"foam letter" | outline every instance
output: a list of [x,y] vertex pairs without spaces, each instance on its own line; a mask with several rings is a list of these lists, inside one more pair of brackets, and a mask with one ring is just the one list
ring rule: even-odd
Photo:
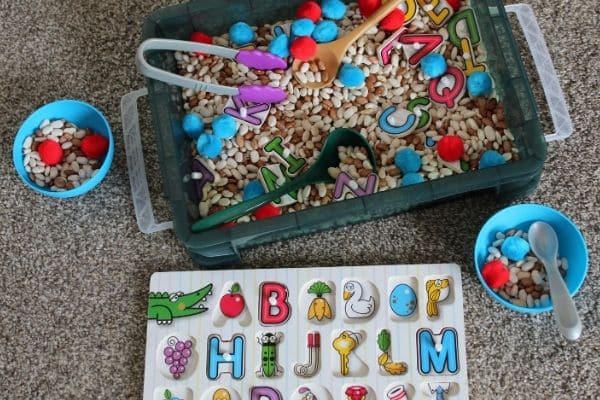
[[285,323],[288,319],[290,315],[290,305],[287,300],[288,296],[287,288],[282,284],[275,282],[263,282],[260,286],[259,314],[261,324],[266,325],[279,325]]
[[[434,34],[408,34],[400,36],[399,40],[403,48],[404,53],[407,59],[408,64],[413,67],[417,66],[425,56],[435,51],[442,45],[443,41],[442,35]],[[415,45],[422,46],[417,48]]]
[[287,171],[290,175],[294,175],[301,170],[302,167],[306,164],[306,160],[302,158],[297,158],[290,153],[289,149],[284,148],[282,144],[283,138],[277,136],[264,146],[264,150],[266,153],[270,153],[274,152],[280,157],[283,162],[287,164],[288,169]]
[[348,190],[357,197],[362,197],[374,193],[377,187],[378,175],[372,173],[368,176],[366,184],[362,187],[346,172],[341,172],[337,177],[334,193],[334,199],[339,200],[343,199],[347,190]]
[[446,22],[454,13],[453,8],[444,0],[418,0],[419,5],[425,10],[431,21],[435,25],[439,27],[446,23]]
[[208,183],[213,183],[215,179],[214,174],[210,170],[203,162],[198,159],[194,159],[192,162],[192,173],[197,173],[201,174],[199,178],[194,177],[198,174],[192,174],[192,180],[194,180],[197,196],[198,194],[199,201],[202,201],[204,196],[204,188]]
[[403,137],[408,135],[414,131],[418,123],[417,116],[413,113],[403,109],[399,109],[395,106],[391,106],[383,111],[379,119],[379,127],[386,133],[398,137]]
[[245,343],[244,337],[241,335],[234,335],[231,341],[232,345],[232,352],[220,352],[222,341],[219,335],[211,335],[208,339],[207,370],[207,375],[209,379],[214,380],[219,377],[219,366],[222,364],[232,364],[231,373],[233,379],[241,380],[244,375],[244,365]]
[[432,331],[426,328],[422,328],[417,331],[417,349],[418,369],[420,374],[426,375],[431,373],[431,368],[433,365],[433,370],[437,373],[443,373],[446,369],[450,374],[454,374],[458,372],[458,348],[457,333],[455,329],[451,328],[444,328],[437,337],[441,336],[441,342],[437,347],[434,340],[434,335]]
[[478,27],[474,13],[471,8],[467,8],[456,13],[449,22],[447,27],[450,41],[453,45],[459,48],[461,47],[460,39],[464,36],[459,35],[457,27],[458,23],[463,20],[465,21],[467,28],[467,36],[473,46],[477,46],[480,41],[480,36]]
[[225,106],[224,113],[250,125],[256,127],[262,126],[268,115],[270,108],[270,104],[262,104],[250,105],[239,98],[239,96],[232,96]]
[[[454,15],[448,23],[448,27],[449,39],[452,44],[462,50],[463,56],[465,63],[465,72],[467,76],[476,71],[486,71],[486,67],[485,64],[477,64],[474,49],[480,42],[481,39],[476,19],[473,11],[471,8],[462,10]],[[467,30],[462,30],[459,34],[458,23],[464,20]]]
[[269,387],[263,386],[258,387],[253,387],[251,390],[251,400],[265,400],[262,398],[266,398],[269,400],[282,400],[282,396],[277,390]]
[[391,61],[391,54],[394,49],[398,49],[402,47],[400,42],[400,38],[406,29],[407,28],[401,27],[388,38],[378,47],[377,52],[380,64],[385,65],[389,64]]
[[457,106],[458,102],[465,93],[466,81],[463,71],[456,67],[450,66],[444,76],[437,78],[431,80],[429,86],[429,93],[431,100],[442,105],[446,105],[450,110]]
[[465,74],[468,76],[477,71],[484,72],[487,70],[486,65],[482,63],[476,65],[476,56],[474,51],[468,38],[462,38],[460,41],[462,51],[465,64]]
[[420,110],[420,114],[417,126],[416,127],[417,130],[422,130],[426,129],[429,125],[431,121],[431,117],[428,110],[432,102],[426,97],[419,97],[410,101],[407,106],[408,111],[413,112],[417,115],[419,113],[415,112],[415,108],[416,109]]
[[412,21],[416,15],[417,13],[417,4],[416,0],[406,0],[404,5],[403,3],[399,8],[404,12],[405,16],[405,20],[404,25],[406,25]]
[[[261,180],[266,192],[271,192],[291,180],[290,176],[287,173],[285,168],[281,165],[268,165],[260,169],[259,179]],[[283,206],[293,204],[297,201],[297,189],[273,201],[276,205]]]

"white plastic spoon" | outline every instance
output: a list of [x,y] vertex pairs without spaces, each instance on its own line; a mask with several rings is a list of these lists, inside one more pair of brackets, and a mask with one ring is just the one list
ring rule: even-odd
[[577,312],[575,305],[559,272],[558,267],[556,262],[558,254],[558,239],[554,230],[549,224],[542,222],[536,222],[529,227],[528,236],[531,248],[533,252],[544,265],[546,270],[554,312],[555,319],[560,332],[568,339],[574,341],[580,337],[582,330],[582,324]]

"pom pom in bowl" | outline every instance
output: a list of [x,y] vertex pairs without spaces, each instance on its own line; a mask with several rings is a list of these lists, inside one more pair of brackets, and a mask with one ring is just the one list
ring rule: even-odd
[[[43,106],[30,115],[23,123],[18,131],[13,144],[13,162],[18,174],[25,184],[37,192],[53,198],[70,198],[82,195],[94,189],[107,175],[112,163],[114,152],[114,142],[112,132],[108,122],[104,116],[99,110],[87,103],[75,100],[59,100]],[[53,191],[46,187],[41,187],[31,180],[25,168],[24,162],[23,147],[25,140],[32,135],[45,119],[52,120],[63,119],[72,123],[83,129],[89,129],[96,133],[105,137],[108,141],[108,150],[101,161],[101,165],[96,175],[77,187],[63,192]]]
[[488,254],[488,249],[496,239],[497,232],[505,232],[511,229],[517,229],[527,232],[532,223],[542,221],[551,225],[556,232],[559,240],[559,257],[565,257],[568,261],[569,266],[565,278],[565,283],[572,298],[577,293],[586,277],[588,269],[588,252],[585,239],[575,224],[567,217],[555,209],[537,204],[523,204],[505,208],[494,215],[484,224],[477,237],[474,252],[474,260],[476,272],[482,285],[490,296],[505,307],[515,311],[527,313],[538,313],[553,310],[552,304],[543,304],[533,307],[520,307],[503,298],[489,287],[482,275],[481,271],[486,262]]

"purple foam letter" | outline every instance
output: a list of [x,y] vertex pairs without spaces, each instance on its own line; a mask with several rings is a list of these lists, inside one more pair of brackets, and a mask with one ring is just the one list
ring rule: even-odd
[[359,197],[365,196],[374,193],[376,188],[377,180],[377,175],[372,173],[368,176],[367,181],[364,187],[361,187],[349,174],[345,172],[341,172],[338,177],[336,181],[335,189],[334,194],[334,199],[339,200],[342,196],[344,192],[345,188],[349,188],[353,194]]
[[266,397],[270,400],[282,400],[281,394],[275,389],[269,387],[263,386],[258,387],[253,387],[251,390],[251,400],[261,400],[262,397]]

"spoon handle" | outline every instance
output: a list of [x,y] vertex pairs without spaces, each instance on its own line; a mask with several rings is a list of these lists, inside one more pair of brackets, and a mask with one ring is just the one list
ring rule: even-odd
[[554,309],[554,315],[560,332],[568,339],[574,341],[580,337],[582,330],[582,324],[573,300],[568,291],[564,281],[560,275],[556,264],[556,260],[549,260],[554,265],[549,265],[545,262],[552,302]]
[[310,173],[310,170],[301,176],[285,184],[274,190],[252,199],[243,201],[240,203],[229,207],[223,210],[207,216],[195,222],[191,229],[194,232],[200,232],[211,228],[234,220],[250,213],[258,208],[295,190],[317,182],[313,182],[314,178]]
[[350,32],[345,35],[340,41],[343,41],[345,46],[344,53],[348,47],[360,37],[366,33],[370,28],[374,26],[378,23],[384,18],[392,11],[400,5],[403,0],[388,0],[380,6],[378,10],[373,13],[367,20]]

